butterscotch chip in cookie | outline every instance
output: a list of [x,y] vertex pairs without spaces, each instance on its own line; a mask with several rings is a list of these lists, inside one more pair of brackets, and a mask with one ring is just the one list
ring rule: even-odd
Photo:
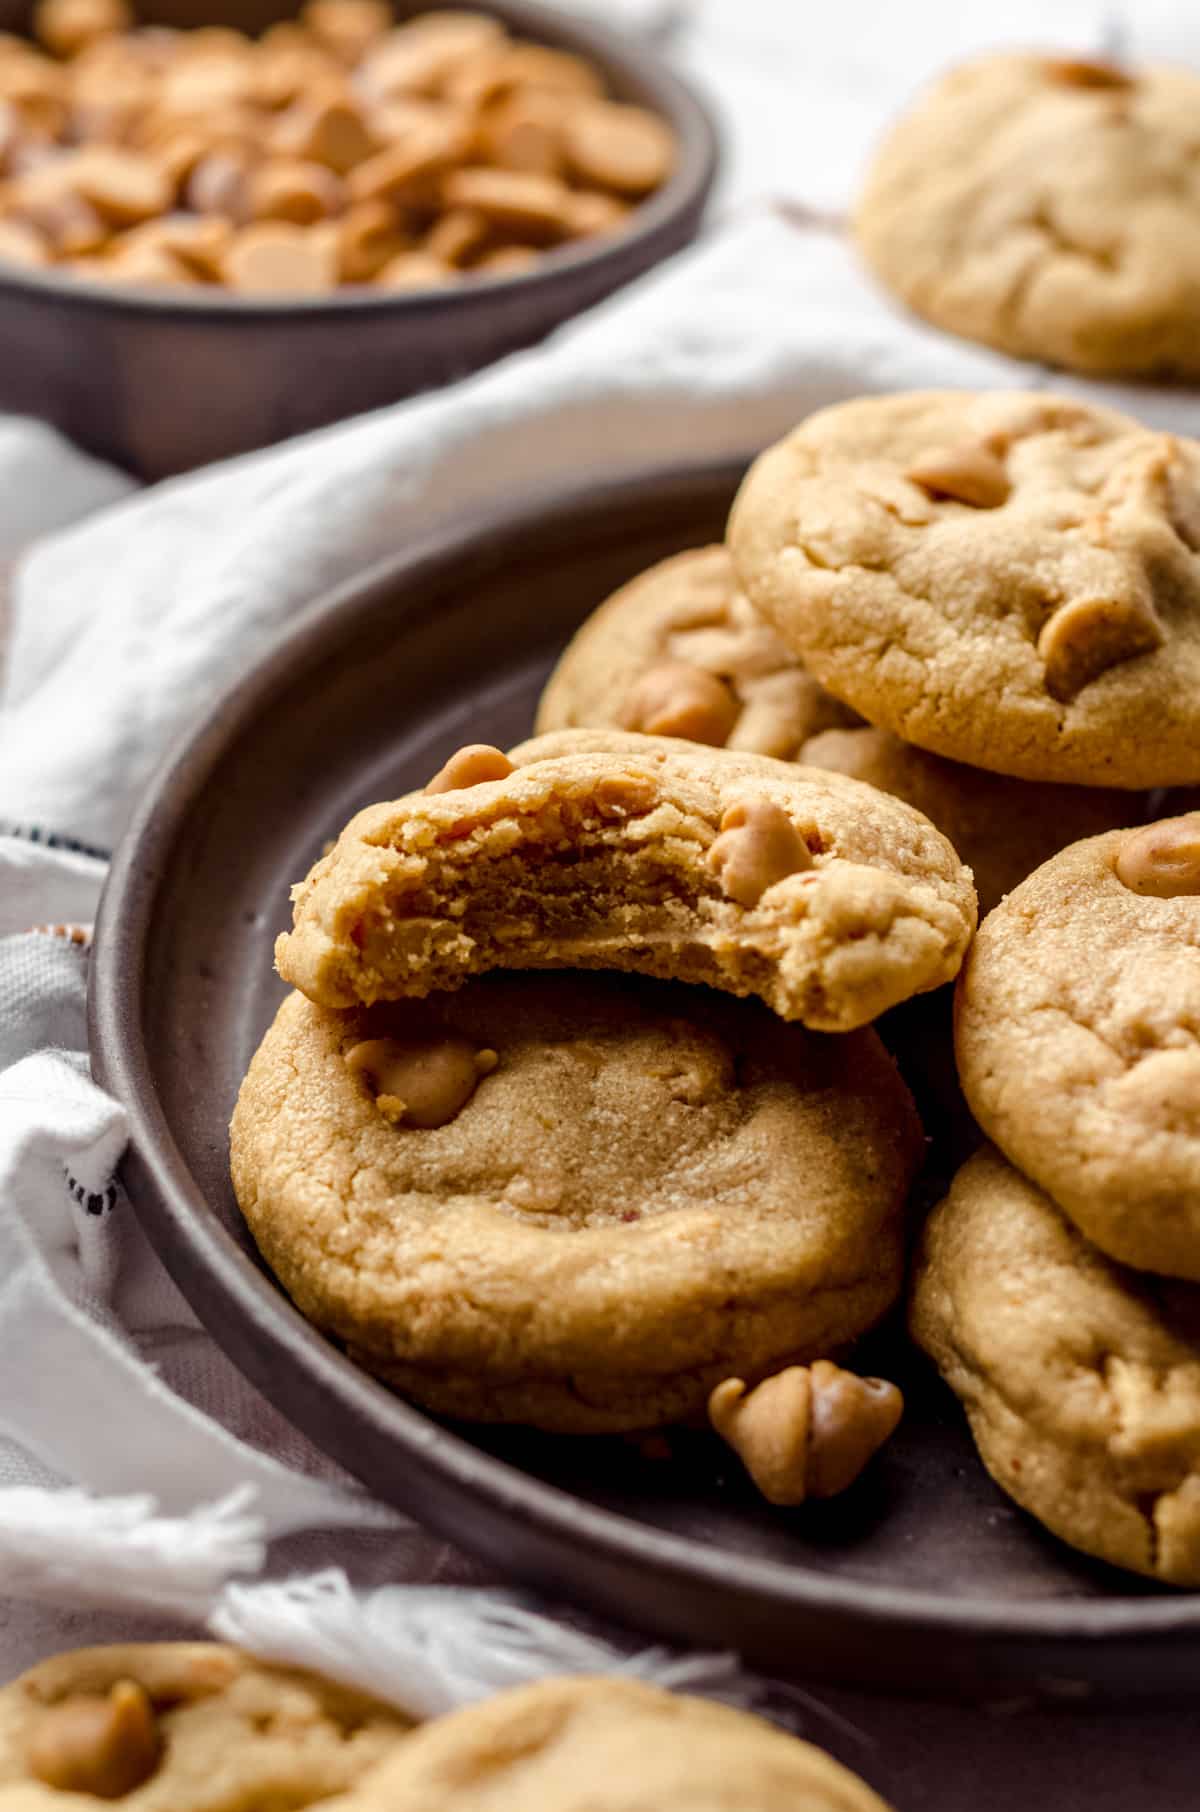
[[426,785],[425,792],[432,795],[476,786],[490,781],[506,779],[513,771],[513,765],[502,751],[492,745],[474,744],[459,749]]
[[[885,1313],[903,1279],[903,1202],[924,1142],[904,1085],[871,1031],[826,1040],[782,1023],[759,1004],[637,977],[565,973],[476,977],[455,993],[334,1013],[290,994],[250,1067],[230,1129],[236,1196],[264,1257],[305,1314],[385,1382],[440,1413],[582,1433],[653,1427],[703,1410],[710,1390],[733,1370],[748,1378],[843,1347]],[[461,811],[470,794],[441,796]]]
[[[695,982],[764,999],[781,1015],[823,1030],[847,1030],[954,975],[975,925],[974,890],[953,849],[918,812],[846,777],[670,739],[609,731],[572,731],[543,737],[510,752],[514,773],[459,793],[415,795],[359,813],[295,892],[295,929],[276,945],[283,978],[328,1007],[427,994],[493,968],[613,968]],[[728,896],[708,857],[728,810],[751,797],[788,816],[813,855],[812,866],[774,881],[751,909]]]
[[738,716],[738,703],[729,685],[720,677],[688,662],[667,662],[648,668],[628,693],[620,713],[622,727],[655,735],[670,735],[713,746],[725,746]]
[[752,796],[731,805],[720,819],[720,833],[709,849],[708,862],[725,894],[747,908],[756,906],[767,890],[791,875],[812,869],[812,853],[790,816],[776,803]]
[[885,1804],[860,1779],[819,1750],[750,1715],[707,1700],[681,1697],[630,1679],[576,1677],[517,1688],[428,1725],[405,1743],[404,1751],[348,1801],[344,1812],[488,1812],[497,1806],[531,1812],[742,1812],[889,1812]]
[[320,294],[336,287],[338,276],[338,248],[335,240],[313,230],[273,222],[249,227],[236,234],[222,262],[223,275],[229,288],[248,294]]
[[1109,1256],[1140,1268],[1200,1280],[1200,896],[1196,860],[1198,819],[1185,817],[1133,832],[1112,832],[1072,846],[1046,863],[985,920],[965,968],[957,1000],[956,1041],[959,1072],[970,1107],[987,1134]]
[[708,1414],[713,1428],[738,1454],[764,1497],[773,1504],[792,1507],[814,1498],[830,1498],[846,1490],[896,1429],[904,1409],[900,1391],[886,1380],[856,1375],[823,1358],[810,1366],[791,1366],[749,1389],[741,1378],[725,1379],[709,1397]]
[[563,139],[566,158],[573,175],[583,183],[629,196],[642,196],[661,186],[672,173],[676,154],[674,134],[665,121],[645,109],[599,100],[571,109],[564,118]]
[[442,195],[447,206],[475,211],[497,229],[532,242],[553,243],[571,232],[571,194],[564,184],[553,178],[512,170],[469,167],[451,171],[443,182]]
[[1091,1555],[1173,1585],[1200,1586],[1200,1292],[1195,1284],[1145,1276],[1112,1263],[1080,1234],[1036,1185],[988,1146],[966,1163],[926,1226],[915,1263],[910,1329],[963,1403],[983,1462],[998,1485],[1060,1538]]
[[[1049,395],[931,393],[865,398],[818,412],[753,465],[732,512],[728,537],[739,579],[753,605],[815,678],[869,720],[932,753],[1018,778],[1137,789],[1200,780],[1200,564],[1189,526],[1200,509],[1200,444],[1153,432],[1114,411]],[[1009,493],[990,507],[929,489],[911,476],[929,450],[969,443],[1002,461]]]
[[860,250],[879,278],[912,309],[941,327],[1022,357],[1091,373],[1194,378],[1200,371],[1200,351],[1194,330],[1194,300],[1200,267],[1200,214],[1196,206],[1194,121],[1200,100],[1200,76],[1192,69],[1158,66],[1132,71],[1098,60],[1003,54],[984,56],[939,78],[885,137],[867,177],[854,220]]
[[138,1643],[58,1654],[0,1689],[0,1806],[8,1810],[105,1804],[159,1806],[168,1812],[276,1812],[284,1805],[299,1812],[351,1789],[406,1739],[410,1720],[375,1701],[310,1673],[264,1664],[216,1643]]
[[980,508],[994,508],[1005,502],[1010,494],[1011,486],[1001,459],[984,442],[969,441],[947,449],[923,453],[910,466],[906,475],[933,496],[953,499]]
[[1200,895],[1200,812],[1153,824],[1123,839],[1114,865],[1117,878],[1134,893],[1162,898]]

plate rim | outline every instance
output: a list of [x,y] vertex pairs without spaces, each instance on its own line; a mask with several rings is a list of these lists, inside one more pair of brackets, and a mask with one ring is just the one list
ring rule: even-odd
[[[421,1471],[431,1473],[556,1543],[579,1546],[662,1582],[729,1588],[729,1553],[597,1506],[479,1448],[362,1372],[314,1328],[226,1230],[186,1164],[159,1102],[140,1026],[144,981],[142,957],[160,883],[177,833],[212,766],[251,729],[260,705],[325,649],[334,626],[348,630],[387,605],[397,626],[421,614],[421,584],[474,559],[493,559],[531,532],[620,509],[653,489],[665,497],[727,478],[731,489],[753,455],[657,465],[584,483],[562,484],[544,500],[523,499],[437,531],[317,597],[292,624],[261,648],[245,670],[173,744],[139,800],[113,857],[98,913],[88,984],[88,1022],[93,1076],[127,1111],[129,1143],[120,1165],[135,1214],[186,1298],[194,1303],[195,1277],[176,1268],[181,1250],[200,1269],[227,1309],[269,1339],[272,1351],[300,1373],[311,1399],[347,1399]],[[1057,1647],[1102,1640],[1200,1636],[1200,1592],[1108,1600],[937,1597],[932,1591],[830,1573],[761,1558],[737,1556],[737,1589],[772,1610],[828,1615],[861,1635],[896,1633],[1043,1645],[1049,1667]],[[227,1355],[256,1388],[271,1396],[236,1351]],[[287,1409],[279,1411],[320,1448],[322,1438]]]

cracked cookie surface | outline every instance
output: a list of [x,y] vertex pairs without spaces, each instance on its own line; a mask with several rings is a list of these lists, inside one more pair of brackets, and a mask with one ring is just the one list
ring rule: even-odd
[[[493,968],[610,968],[705,984],[765,1000],[780,1016],[831,1032],[866,1024],[891,1005],[953,977],[975,926],[975,896],[970,876],[945,838],[908,806],[842,775],[671,739],[610,731],[563,731],[519,746],[507,777],[445,792],[415,794],[361,811],[295,892],[294,930],[277,942],[280,975],[323,1005],[337,1007],[446,989]],[[730,816],[749,804],[786,820],[796,855],[792,872],[768,876],[756,898],[733,897],[713,856],[726,852]]]
[[[1028,780],[1138,789],[1200,780],[1200,444],[1149,430],[1113,411],[1041,394],[926,392],[857,400],[821,411],[760,457],[744,481],[730,520],[730,545],[740,582],[753,605],[821,683],[871,722],[918,746],[959,762]],[[990,491],[979,480],[980,455],[1000,471]]]
[[944,76],[883,139],[856,209],[855,232],[861,252],[880,280],[916,312],[941,327],[1019,356],[1094,374],[1196,378],[1200,367],[1195,321],[1200,292],[1200,166],[1196,157],[1200,75],[1181,68],[1158,67],[1132,72],[1109,65],[1032,55],[996,55],[974,61]]
[[1200,1280],[1200,873],[1193,892],[1164,897],[1135,891],[1121,879],[1123,853],[1151,848],[1186,818],[1132,833],[1109,833],[1062,852],[1034,874],[985,920],[968,959],[956,996],[956,1055],[964,1093],[980,1125],[1013,1162],[1042,1186],[1095,1244],[1125,1264]]
[[1200,1290],[1193,1284],[1148,1276],[1113,1264],[1086,1241],[1045,1194],[989,1146],[969,1159],[925,1227],[915,1264],[909,1327],[964,1405],[982,1460],[998,1484],[1063,1540],[1096,1557],[1171,1584],[1200,1586]]
[[[0,1812],[40,1812],[105,1804],[141,1812],[277,1812],[285,1806],[297,1812],[351,1789],[407,1736],[411,1721],[392,1708],[308,1672],[264,1664],[222,1645],[198,1642],[115,1645],[71,1651],[45,1661],[0,1690]],[[142,1704],[142,1728],[120,1714],[120,1694],[136,1694]]]
[[[231,1127],[232,1172],[238,1200],[263,1255],[302,1311],[393,1387],[441,1413],[583,1433],[648,1427],[702,1410],[710,1389],[733,1371],[756,1377],[780,1364],[841,1348],[881,1317],[902,1287],[904,1201],[923,1146],[910,1095],[873,1031],[829,1039],[781,1022],[758,1003],[628,976],[496,973],[433,1000],[329,1013],[295,993],[285,1001],[246,1075]],[[414,1018],[497,1059],[450,1121],[433,1127],[400,1125],[381,1110],[348,1057],[365,1039],[412,1036]]]
[[329,1812],[516,1812],[659,1812],[686,1807],[689,1812],[889,1812],[883,1801],[856,1776],[821,1751],[750,1714],[711,1701],[667,1692],[639,1681],[584,1677],[549,1680],[511,1690],[427,1725],[406,1752],[361,1791],[329,1808]]

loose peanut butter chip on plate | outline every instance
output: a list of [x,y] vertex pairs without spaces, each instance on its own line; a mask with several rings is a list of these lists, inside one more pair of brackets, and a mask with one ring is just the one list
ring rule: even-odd
[[741,1379],[731,1378],[718,1385],[709,1397],[709,1419],[715,1431],[735,1450],[763,1496],[773,1504],[792,1507],[812,1498],[831,1498],[848,1488],[895,1429],[904,1410],[901,1392],[887,1380],[860,1377],[824,1359],[809,1366],[788,1367],[749,1390]]
[[729,686],[718,676],[685,662],[665,662],[644,672],[626,701],[621,721],[624,728],[648,734],[673,736],[712,746],[724,746],[739,716],[739,705]]
[[491,745],[475,744],[465,746],[456,752],[429,782],[424,790],[426,794],[438,794],[475,786],[490,781],[505,779],[513,772],[513,765],[502,751]]
[[568,114],[564,124],[564,148],[572,173],[588,184],[632,196],[642,196],[661,186],[671,174],[675,158],[675,138],[667,123],[645,109],[598,100]]
[[127,1680],[115,1683],[108,1695],[78,1694],[46,1708],[38,1718],[28,1745],[27,1762],[37,1780],[58,1791],[115,1800],[135,1791],[153,1775],[161,1758],[162,1742],[151,1702],[140,1684]]
[[338,250],[335,240],[314,231],[279,223],[268,223],[246,229],[237,235],[223,262],[223,272],[229,288],[249,294],[274,295],[322,294],[336,286],[338,278]]
[[1043,625],[1036,648],[1045,665],[1045,686],[1051,696],[1065,703],[1111,667],[1160,647],[1165,638],[1162,625],[1149,605],[1130,599],[1078,598],[1060,606]]
[[1122,843],[1115,864],[1116,877],[1134,894],[1164,898],[1200,895],[1200,813],[1192,813],[1150,825],[1131,834]]
[[366,1080],[380,1112],[392,1122],[422,1129],[435,1129],[452,1121],[471,1098],[481,1078],[497,1068],[497,1052],[489,1049],[477,1050],[472,1043],[451,1033],[408,1042],[390,1037],[364,1041],[345,1054],[348,1068]]
[[1118,65],[1104,59],[1048,59],[1044,66],[1046,74],[1052,81],[1071,87],[1094,89],[1129,89],[1135,85],[1133,77]]
[[726,895],[747,909],[754,907],[769,888],[791,874],[811,869],[814,861],[806,843],[785,811],[768,800],[751,799],[731,805],[721,819],[721,832],[709,850],[708,861]]
[[978,508],[995,508],[1003,504],[1010,494],[1011,486],[1003,464],[993,451],[979,444],[965,443],[959,446],[933,451],[921,457],[907,472],[909,479],[934,496],[947,498]]

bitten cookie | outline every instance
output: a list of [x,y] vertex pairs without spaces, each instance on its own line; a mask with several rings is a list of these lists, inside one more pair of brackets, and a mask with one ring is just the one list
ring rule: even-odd
[[1200,814],[1076,844],[1040,869],[984,921],[956,995],[956,1052],[962,1084],[975,1117],[1011,1160],[1041,1185],[1101,1250],[1129,1265],[1200,1280]]
[[898,1072],[871,1031],[830,1040],[784,1024],[757,1003],[621,975],[494,973],[438,998],[332,1013],[291,994],[253,1060],[232,1119],[232,1174],[239,1203],[263,1255],[304,1314],[344,1343],[357,1362],[438,1413],[583,1433],[638,1429],[701,1412],[714,1385],[840,1349],[880,1318],[901,1290],[904,1204],[923,1146],[918,1120]]
[[975,926],[975,898],[970,876],[947,841],[919,813],[857,781],[760,757],[632,733],[575,731],[535,739],[505,757],[495,750],[464,751],[421,793],[360,812],[295,892],[294,930],[276,943],[277,964],[284,979],[327,1007],[429,993],[494,968],[611,968],[693,982],[764,999],[782,1016],[830,1032],[862,1026],[894,1003],[954,977]]
[[936,754],[1024,779],[1139,789],[1200,779],[1200,444],[1147,429],[1114,411],[1043,395],[933,392],[860,399],[818,412],[754,463],[735,503],[728,534],[739,578],[751,602],[821,682],[870,721]]
[[686,1812],[887,1812],[887,1807],[867,1785],[823,1752],[746,1713],[710,1701],[672,1694],[634,1680],[576,1677],[523,1686],[429,1724],[377,1778],[329,1812]]
[[941,327],[1016,355],[1091,373],[1195,378],[1200,372],[1200,343],[1194,326],[1200,297],[1200,173],[1196,158],[1195,122],[1200,103],[1200,76],[1188,69],[1159,67],[1134,72],[1103,61],[1032,55],[990,55],[945,74],[887,136],[869,173],[854,221],[859,248],[880,279],[915,311]]
[[278,1812],[283,1806],[298,1812],[352,1788],[405,1738],[411,1721],[390,1707],[310,1673],[267,1665],[221,1645],[198,1643],[154,1643],[91,1648],[55,1655],[0,1690],[0,1812],[49,1812],[105,1803],[147,1812]]
[[996,1483],[1063,1540],[1108,1562],[1177,1585],[1200,1586],[1200,1293],[1195,1286],[1127,1271],[1106,1259],[1063,1217],[1047,1196],[987,1146],[967,1162],[927,1224],[917,1257],[910,1319],[912,1332],[964,1404],[981,1457]]

